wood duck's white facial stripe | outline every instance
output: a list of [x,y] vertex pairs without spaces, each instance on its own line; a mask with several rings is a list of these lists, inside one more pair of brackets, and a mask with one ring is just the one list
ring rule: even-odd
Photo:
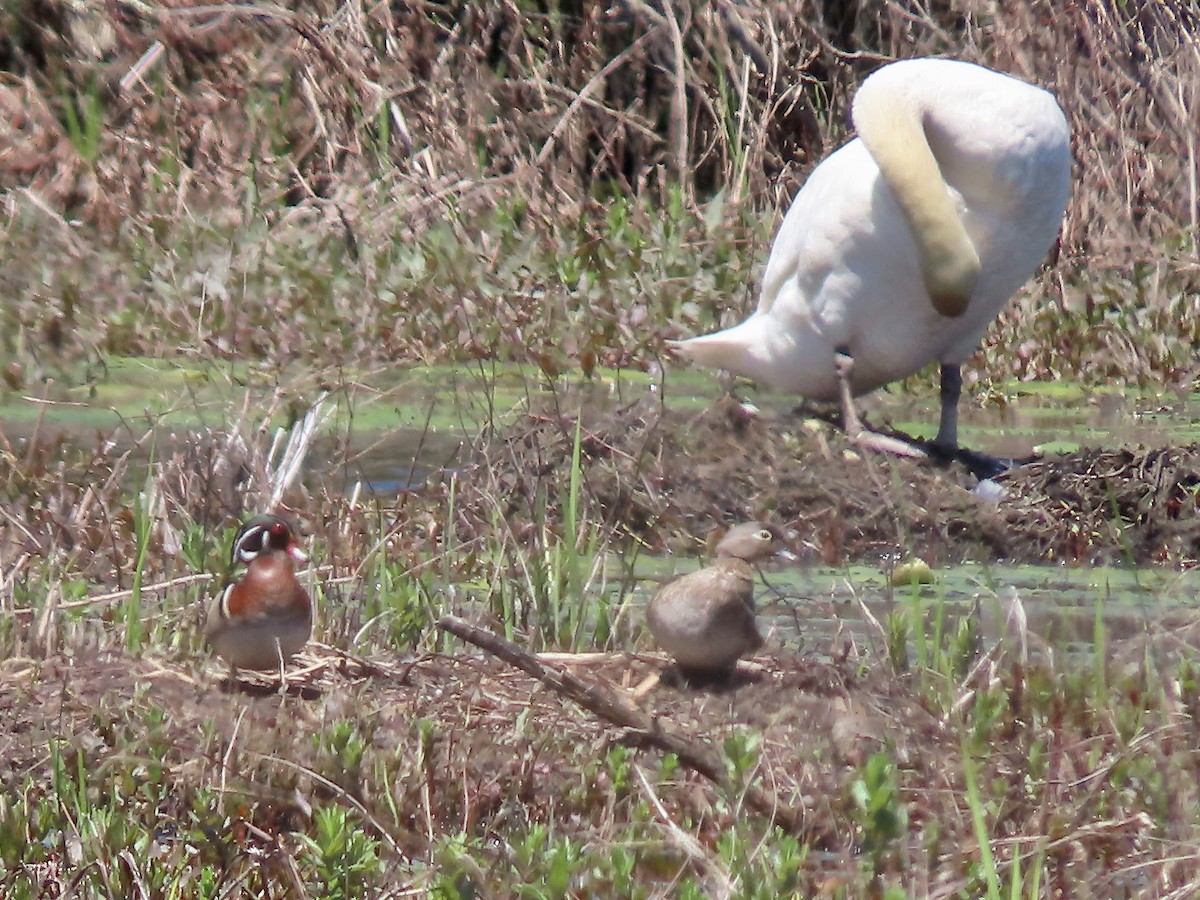
[[236,538],[233,550],[233,563],[250,564],[268,546],[270,538],[268,528],[259,524],[248,528]]
[[230,620],[231,616],[228,604],[233,591],[238,582],[234,581],[226,586],[221,596],[219,607],[220,615],[221,619],[227,622]]

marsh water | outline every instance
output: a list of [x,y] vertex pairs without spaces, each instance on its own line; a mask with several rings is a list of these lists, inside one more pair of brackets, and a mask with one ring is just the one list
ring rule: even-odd
[[[550,382],[536,371],[490,366],[433,367],[404,373],[371,373],[330,386],[294,378],[284,390],[282,373],[210,368],[198,371],[156,360],[116,360],[75,388],[50,384],[0,395],[0,441],[19,453],[31,435],[85,445],[106,441],[150,454],[215,429],[285,427],[321,397],[320,435],[306,461],[306,479],[327,491],[388,498],[465,467],[481,435],[536,405],[565,411],[645,402],[701,411],[722,392],[719,383],[706,373],[671,371],[665,380],[640,373],[606,372],[588,380]],[[1014,598],[1020,598],[1032,632],[1054,647],[1093,642],[1099,621],[1113,639],[1139,633],[1166,615],[1194,606],[1200,575],[1158,567],[1099,567],[968,562],[934,571],[932,584],[891,586],[888,573],[898,560],[885,557],[837,567],[801,563],[770,570],[759,590],[761,615],[780,645],[835,650],[838,640],[880,641],[863,608],[882,621],[894,610],[912,610],[943,629],[953,629],[966,613],[981,625],[985,638],[1002,632]],[[1200,442],[1200,394],[1090,391],[1076,385],[1017,384],[980,401],[965,390],[962,411],[962,443],[992,454],[1017,458],[1062,453],[1081,446],[1180,446]],[[894,387],[865,399],[867,416],[918,437],[931,435],[937,399],[927,388],[915,394]],[[630,615],[665,579],[699,566],[697,558],[640,555]],[[762,408],[789,415],[794,398],[739,390]],[[230,408],[243,410],[237,422],[229,422]]]
[[[883,650],[882,636],[863,611],[865,607],[885,628],[889,614],[898,613],[912,626],[919,617],[927,635],[942,634],[947,643],[966,618],[970,620],[986,645],[1017,626],[1009,620],[1018,599],[1030,633],[1038,640],[1031,653],[1050,648],[1069,651],[1092,646],[1099,640],[1117,643],[1154,630],[1164,619],[1188,614],[1200,596],[1200,572],[1148,568],[1076,567],[968,563],[933,571],[930,584],[890,584],[887,560],[878,565],[858,564],[848,566],[794,565],[762,571],[756,594],[761,625],[770,645],[832,656],[842,652],[849,641]],[[693,569],[695,564],[659,560],[646,560],[639,592],[645,600],[667,577]]]

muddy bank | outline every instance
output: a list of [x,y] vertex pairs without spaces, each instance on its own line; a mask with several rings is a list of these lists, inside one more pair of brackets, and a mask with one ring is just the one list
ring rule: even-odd
[[[662,780],[653,741],[591,715],[532,678],[484,654],[350,662],[316,647],[300,659],[310,670],[281,698],[267,680],[252,676],[232,692],[220,685],[220,670],[164,658],[135,659],[115,650],[91,659],[53,658],[0,673],[7,690],[0,706],[0,747],[17,770],[48,775],[45,741],[64,740],[63,753],[97,774],[97,780],[129,778],[130,760],[151,757],[172,786],[151,823],[158,831],[195,836],[200,857],[211,864],[244,848],[276,853],[290,844],[289,832],[306,829],[313,805],[354,796],[373,827],[401,854],[417,859],[435,856],[441,834],[502,834],[515,815],[526,821],[571,821],[573,833],[599,840],[638,789],[624,769],[630,763],[643,769],[673,819],[693,822],[697,836],[708,845],[750,813],[724,788],[686,767]],[[825,664],[787,654],[758,660],[723,690],[694,690],[662,682],[635,701],[664,729],[709,752],[751,733],[753,766],[735,779],[761,784],[781,806],[797,810],[796,836],[825,851],[807,874],[815,883],[838,869],[853,872],[859,853],[853,812],[843,797],[857,766],[886,745],[895,748],[902,784],[958,786],[909,807],[913,825],[946,817],[961,793],[961,774],[945,764],[958,753],[954,729],[925,709],[911,686],[856,658]],[[587,683],[622,696],[662,671],[661,659],[633,654],[558,655],[548,666],[568,668]],[[218,784],[252,829],[234,835],[194,822],[204,786]],[[650,866],[671,875],[687,863],[677,852],[664,847]],[[320,729],[340,727],[351,735],[352,753]],[[951,839],[966,841],[967,820],[960,817]]]
[[[1014,468],[996,479],[1004,490],[998,500],[976,492],[977,480],[959,464],[948,467],[858,451],[830,424],[800,414],[751,413],[727,398],[699,413],[680,412],[647,402],[583,413],[580,429],[580,492],[592,514],[653,549],[696,550],[696,541],[731,523],[756,517],[786,525],[797,533],[796,549],[810,559],[832,564],[913,553],[937,564],[973,561],[1046,562],[1093,564],[1191,563],[1200,558],[1200,449],[1195,447],[1087,449]],[[508,517],[528,516],[543,506],[554,517],[568,493],[576,427],[576,417],[542,409],[522,417],[485,450],[479,465],[488,471],[485,490],[500,489]]]
[[[518,849],[531,829],[549,824],[582,845],[607,847],[647,832],[635,864],[640,881],[664,889],[687,873],[709,874],[724,836],[735,831],[774,847],[779,816],[755,812],[744,803],[751,786],[794,815],[787,828],[806,848],[788,886],[795,895],[816,896],[830,884],[854,884],[869,859],[877,872],[918,878],[922,895],[959,895],[962,876],[978,866],[965,769],[970,756],[962,734],[974,704],[933,698],[919,677],[900,675],[848,651],[828,664],[787,653],[757,658],[724,690],[690,690],[656,678],[662,660],[637,654],[549,654],[544,663],[637,704],[664,731],[729,759],[728,783],[714,781],[656,751],[653,734],[616,728],[492,657],[475,655],[353,658],[314,644],[296,663],[304,669],[281,699],[267,677],[224,690],[219,667],[201,668],[194,659],[107,650],[12,661],[0,671],[0,748],[12,764],[0,787],[20,790],[23,777],[50,784],[59,758],[100,799],[149,794],[155,801],[121,809],[121,818],[152,834],[168,863],[194,865],[268,885],[283,877],[271,863],[307,858],[295,834],[313,830],[313,812],[338,803],[354,808],[385,860],[380,878],[424,892],[446,877],[478,896],[501,896],[476,889],[524,878]],[[1180,843],[1150,839],[1159,827],[1143,807],[1126,798],[1114,825],[1098,830],[1083,818],[1110,781],[1096,774],[1096,747],[1122,747],[1116,717],[1077,694],[1056,694],[1053,671],[1000,658],[989,677],[1006,702],[994,707],[986,729],[988,789],[1004,797],[1004,826],[1014,835],[1045,835],[1048,802],[1073,812],[1082,824],[1062,816],[1063,852],[1044,863],[1057,883],[1127,896],[1148,870],[1165,885],[1182,884],[1193,872]],[[1175,822],[1188,822],[1195,797],[1179,761],[1158,756],[1158,747],[1194,745],[1196,717],[1153,705],[1166,692],[1147,689],[1145,669],[1112,680],[1116,696],[1138,696],[1155,763],[1182,786]],[[869,819],[858,800],[873,771],[887,773],[880,789],[895,792],[885,811]],[[45,864],[66,872],[65,850],[48,841]],[[476,855],[447,850],[480,841]],[[667,827],[644,823],[651,807]]]

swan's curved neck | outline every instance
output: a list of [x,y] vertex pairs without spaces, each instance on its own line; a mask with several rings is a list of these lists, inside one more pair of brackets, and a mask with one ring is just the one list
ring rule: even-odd
[[934,307],[945,316],[959,316],[965,311],[980,271],[979,256],[958,215],[925,132],[922,121],[923,112],[919,100],[894,78],[882,77],[878,73],[865,82],[856,95],[853,107],[853,120],[861,139],[877,164],[884,179],[893,192],[911,228],[920,256],[924,281]]

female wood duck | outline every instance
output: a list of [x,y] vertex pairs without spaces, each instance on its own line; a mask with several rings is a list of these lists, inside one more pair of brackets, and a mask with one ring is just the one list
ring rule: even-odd
[[756,563],[784,552],[779,530],[759,522],[747,522],[732,528],[717,545],[715,562],[701,570],[677,578],[659,590],[648,606],[648,624],[657,644],[674,658],[679,669],[686,675],[707,676],[727,674],[733,670],[739,658],[759,648],[764,641],[757,627],[753,593]]
[[308,558],[299,547],[288,524],[275,515],[258,515],[245,522],[234,539],[230,564],[246,566],[246,570],[226,587],[210,606],[207,617],[206,638],[218,654],[230,663],[232,678],[236,679],[237,669],[278,670],[307,643],[311,635],[313,615],[310,597],[297,578],[293,562],[306,562]]

